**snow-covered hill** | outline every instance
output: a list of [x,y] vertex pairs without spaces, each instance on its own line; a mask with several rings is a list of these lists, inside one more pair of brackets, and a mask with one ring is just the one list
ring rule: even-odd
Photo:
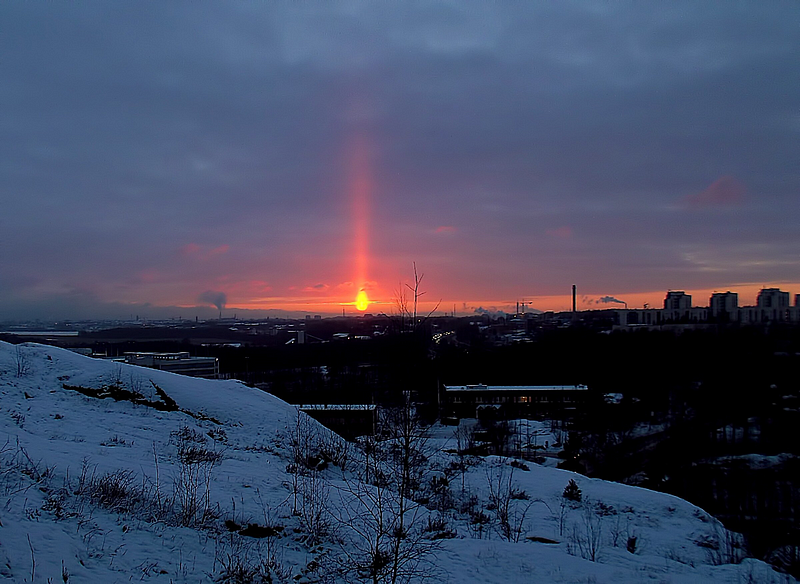
[[[361,481],[365,459],[359,452],[278,398],[233,381],[203,380],[91,358],[48,346],[0,344],[0,507],[0,576],[15,582],[230,582],[354,580],[367,574],[354,566],[368,549],[374,523],[360,511],[382,491]],[[425,468],[426,508],[416,507],[404,527],[403,551],[418,554],[414,578],[425,575],[441,582],[738,582],[787,582],[786,578],[759,561],[741,560],[738,539],[703,511],[676,497],[598,480],[555,469],[494,458],[467,460],[439,451]],[[569,479],[574,479],[582,494],[580,503],[563,498]],[[313,471],[297,473],[298,453]]]

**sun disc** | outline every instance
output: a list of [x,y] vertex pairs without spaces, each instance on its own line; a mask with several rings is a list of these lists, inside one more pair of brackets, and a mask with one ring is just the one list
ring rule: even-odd
[[364,290],[359,290],[355,303],[356,308],[360,311],[364,311],[368,308],[369,304],[369,300],[367,295]]

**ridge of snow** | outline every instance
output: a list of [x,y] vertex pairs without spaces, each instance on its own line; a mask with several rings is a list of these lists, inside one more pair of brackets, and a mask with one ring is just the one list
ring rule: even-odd
[[[235,381],[205,380],[82,356],[59,348],[29,343],[16,346],[0,341],[0,442],[8,454],[20,445],[40,470],[52,468],[51,485],[72,484],[83,466],[98,474],[125,470],[135,473],[137,480],[161,480],[166,486],[178,473],[173,434],[185,426],[204,434],[222,428],[228,440],[213,446],[222,449],[223,458],[215,468],[210,490],[213,502],[238,523],[281,524],[285,529],[276,541],[280,563],[300,581],[314,581],[310,563],[335,546],[330,542],[310,547],[302,539],[297,518],[291,516],[288,435],[298,416],[296,408],[273,396]],[[727,533],[717,520],[678,497],[527,463],[531,470],[514,470],[514,485],[534,500],[527,525],[527,535],[559,541],[554,544],[469,538],[466,522],[453,517],[451,524],[459,536],[443,540],[434,560],[438,581],[466,583],[549,582],[745,582],[792,582],[763,563],[749,558],[738,564],[713,565],[713,551],[701,544],[725,540]],[[17,582],[61,582],[63,565],[74,582],[213,582],[230,538],[213,537],[208,531],[144,520],[98,508],[86,508],[83,516],[57,518],[47,500],[51,496],[25,475],[12,484],[8,465],[0,473],[0,575]],[[579,510],[566,510],[566,530],[560,528],[557,516],[564,486],[572,478],[579,484],[585,499],[603,503],[609,510],[602,524],[604,541],[596,563],[568,553],[570,529],[584,521]],[[97,388],[116,384],[140,391],[147,399],[158,400],[154,384],[163,390],[183,411],[162,411],[145,405],[87,397],[63,385]],[[485,494],[487,474],[510,470],[506,460],[490,457],[464,474],[465,485],[478,496]],[[635,555],[610,542],[614,532],[636,535],[638,543]],[[334,441],[339,438],[309,419],[315,431]],[[338,469],[324,471],[333,485],[339,480]],[[17,377],[17,354],[23,357],[25,373]],[[254,547],[258,542],[247,541],[229,544]],[[453,490],[460,489],[460,477],[451,480]],[[441,454],[440,468],[452,460]]]

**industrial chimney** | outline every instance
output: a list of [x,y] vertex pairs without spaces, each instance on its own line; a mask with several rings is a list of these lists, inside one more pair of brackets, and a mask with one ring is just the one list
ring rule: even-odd
[[572,284],[572,312],[575,313],[577,312],[576,295],[576,285]]

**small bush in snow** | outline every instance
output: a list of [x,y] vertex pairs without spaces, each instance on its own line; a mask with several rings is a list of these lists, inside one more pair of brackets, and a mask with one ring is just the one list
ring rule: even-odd
[[423,531],[430,534],[430,538],[434,540],[439,539],[451,539],[457,536],[456,530],[451,529],[446,518],[443,515],[435,518],[429,517]]
[[218,428],[213,428],[207,432],[207,435],[215,442],[226,444],[228,439],[227,434],[224,429]]
[[92,501],[99,506],[118,512],[131,512],[141,499],[141,494],[134,482],[135,474],[129,470],[120,470],[104,474],[98,477],[93,477],[89,485],[89,495]]
[[15,366],[16,370],[16,377],[20,378],[25,376],[29,373],[31,368],[30,363],[27,356],[23,351],[21,346],[17,345],[15,350],[14,359]]
[[582,502],[582,492],[577,484],[574,479],[570,479],[568,483],[563,492],[563,497],[569,501],[578,502]]
[[515,459],[510,462],[511,466],[518,469],[525,471],[529,471],[530,470],[528,466],[524,463]]
[[615,510],[613,506],[606,504],[602,501],[598,501],[595,505],[595,512],[600,516],[605,517],[617,515],[617,511]]
[[175,438],[180,465],[173,483],[173,500],[178,504],[178,524],[185,526],[201,525],[218,516],[211,503],[210,489],[214,467],[222,458],[222,453],[206,447],[207,439],[202,433],[187,426],[183,426],[171,435]]
[[259,540],[245,539],[235,534],[231,533],[216,540],[214,565],[215,563],[216,582],[227,584],[263,584],[289,581],[291,573],[285,570],[276,562],[275,558],[264,553],[263,546]]
[[530,497],[525,490],[512,489],[512,491],[510,494],[510,498],[514,500],[529,500]]
[[15,411],[11,411],[10,414],[11,417],[17,425],[21,428],[23,427],[25,422],[25,418],[24,414]]
[[580,521],[573,524],[567,548],[568,553],[579,556],[590,561],[597,561],[601,550],[603,538],[603,517],[595,512],[595,506],[588,503],[583,506],[582,514]]

